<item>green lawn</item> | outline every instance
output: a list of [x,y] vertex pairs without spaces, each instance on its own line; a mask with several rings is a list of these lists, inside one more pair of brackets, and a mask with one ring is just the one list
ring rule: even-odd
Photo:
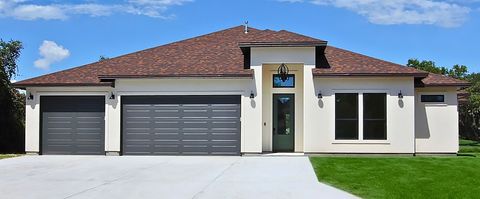
[[311,157],[310,160],[320,181],[344,190],[363,198],[480,198],[480,144],[476,142],[462,140],[460,144],[461,146],[461,152],[471,154],[467,156],[411,157]]
[[476,141],[468,140],[461,139],[459,145],[460,143],[460,148],[459,153],[477,153],[477,155],[480,155],[480,142]]
[[11,154],[0,154],[0,159],[2,159],[14,157],[18,156],[19,155]]

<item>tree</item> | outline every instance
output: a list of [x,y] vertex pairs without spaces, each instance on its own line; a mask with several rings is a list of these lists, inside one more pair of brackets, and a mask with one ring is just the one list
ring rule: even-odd
[[11,80],[18,73],[18,67],[16,62],[20,55],[20,52],[22,48],[22,43],[19,41],[12,41],[6,42],[0,39],[0,153],[18,153],[24,151],[24,108],[25,96],[12,87]]
[[99,57],[99,61],[102,61],[110,59],[110,58],[102,55]]
[[445,75],[451,77],[468,81],[472,84],[469,88],[461,91],[466,92],[468,97],[467,102],[459,104],[459,129],[460,137],[476,140],[480,140],[480,73],[468,73],[468,67],[464,65],[455,65],[450,69],[443,67],[439,67],[435,65],[435,62],[426,60],[420,61],[416,59],[409,59],[407,65],[407,66],[433,73]]

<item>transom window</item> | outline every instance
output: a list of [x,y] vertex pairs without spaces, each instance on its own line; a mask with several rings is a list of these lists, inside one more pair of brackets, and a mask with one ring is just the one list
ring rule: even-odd
[[421,102],[444,102],[444,95],[421,95]]
[[[386,100],[386,93],[335,93],[335,140],[387,140],[387,132],[386,119],[387,115]],[[360,130],[359,126],[364,126]],[[361,105],[360,102],[364,102]]]
[[284,81],[282,80],[280,75],[278,74],[274,74],[273,77],[273,87],[276,88],[294,88],[295,86],[295,75],[293,74],[287,74],[287,79]]

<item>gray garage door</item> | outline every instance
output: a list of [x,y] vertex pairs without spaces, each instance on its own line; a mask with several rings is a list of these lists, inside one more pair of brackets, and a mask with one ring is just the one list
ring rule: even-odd
[[42,139],[41,148],[42,154],[61,154],[104,155],[104,137],[105,96],[44,96],[40,98],[41,112],[41,135]]
[[240,96],[126,96],[122,98],[122,150],[124,155],[240,155]]

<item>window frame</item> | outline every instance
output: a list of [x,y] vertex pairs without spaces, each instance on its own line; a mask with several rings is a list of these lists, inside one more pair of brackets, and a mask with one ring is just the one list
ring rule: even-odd
[[[446,103],[445,100],[445,94],[429,93],[428,94],[424,93],[425,94],[420,94],[420,102],[425,103],[437,103],[441,104]],[[442,96],[442,101],[434,101],[428,100],[424,101],[423,98],[425,96]]]
[[[347,90],[339,89],[337,90],[333,90],[333,101],[337,93],[358,93],[358,121],[359,122],[358,127],[358,139],[354,140],[335,139],[336,128],[335,130],[335,112],[336,108],[334,100],[333,104],[334,107],[332,113],[333,118],[332,120],[333,126],[333,130],[331,138],[332,138],[332,144],[350,144],[363,143],[370,144],[368,143],[375,144],[390,144],[390,138],[388,126],[389,116],[388,111],[390,106],[389,97],[395,96],[397,95],[391,95],[390,91],[385,89],[385,90],[381,89],[375,90]],[[364,121],[363,98],[363,93],[384,93],[386,96],[386,135],[386,139],[378,140],[368,139],[364,139],[363,134],[364,128],[363,119]]]
[[272,88],[295,88],[295,83],[296,79],[295,74],[287,74],[287,77],[293,77],[293,81],[292,84],[293,82],[292,86],[276,86],[275,83],[275,77],[280,77],[280,75],[278,74],[272,74]]

